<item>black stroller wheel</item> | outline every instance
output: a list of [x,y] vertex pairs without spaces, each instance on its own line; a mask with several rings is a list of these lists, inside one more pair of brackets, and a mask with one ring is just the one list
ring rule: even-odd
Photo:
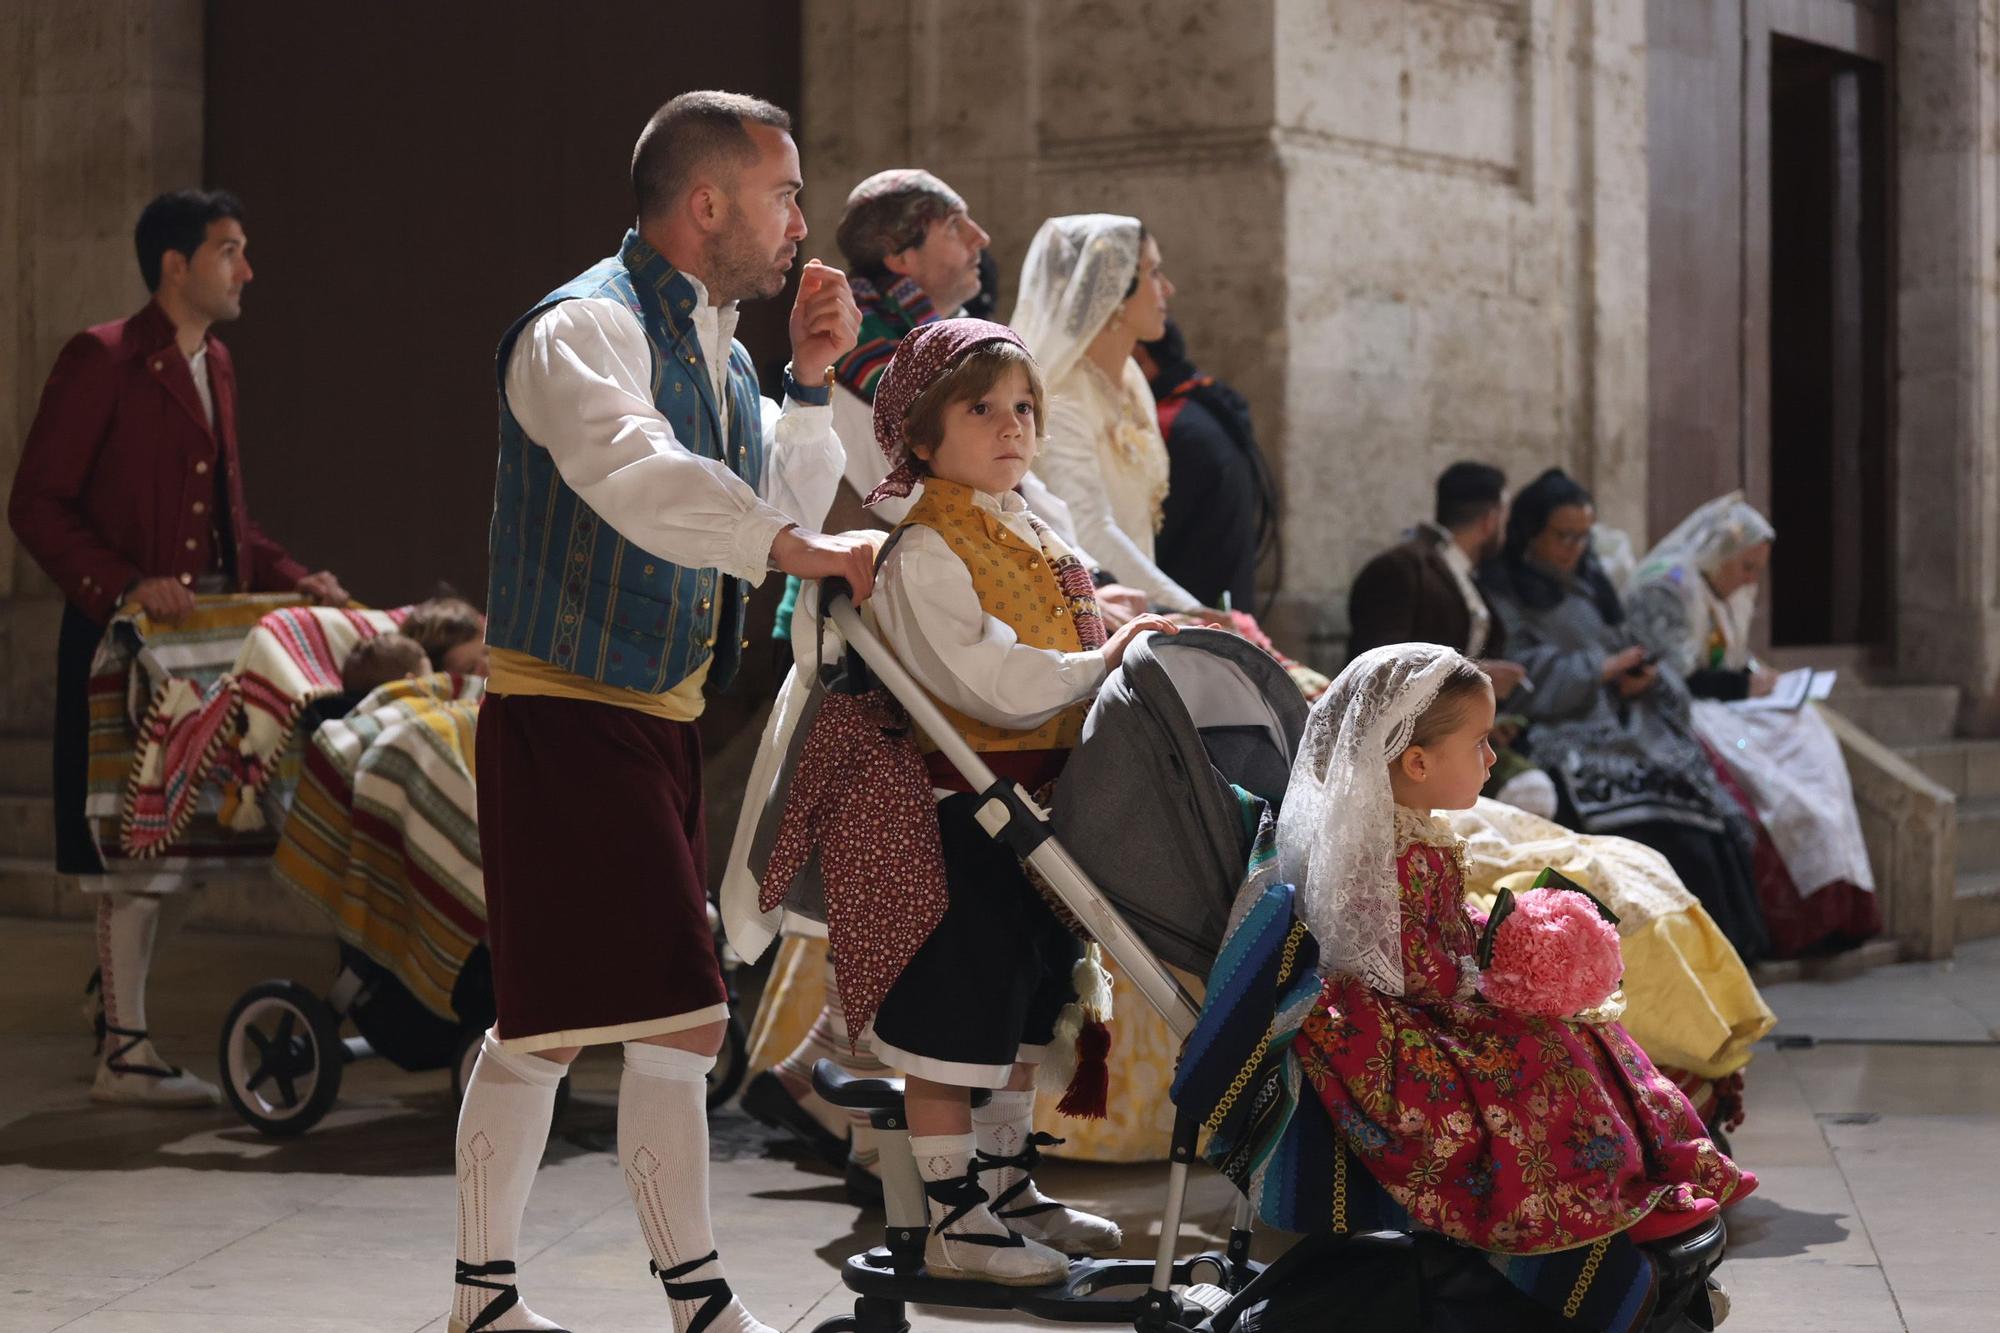
[[[462,1104],[482,1043],[483,1031],[472,1031],[460,1039],[451,1064],[451,1085],[454,1104]],[[571,1099],[572,1082],[567,1072],[558,1085],[552,1113],[552,1122],[560,1121]]]
[[326,1002],[305,987],[283,980],[269,980],[251,988],[231,1007],[222,1028],[218,1060],[224,1093],[241,1119],[269,1137],[291,1137],[307,1131],[323,1117],[336,1101],[347,1053],[338,1033],[340,1019]]
[[733,1014],[728,1018],[724,1042],[707,1077],[706,1107],[713,1111],[733,1098],[746,1080],[748,1062],[747,1035],[739,1019]]

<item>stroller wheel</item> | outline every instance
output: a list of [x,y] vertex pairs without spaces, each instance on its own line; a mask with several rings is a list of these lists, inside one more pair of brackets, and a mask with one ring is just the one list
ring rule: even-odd
[[746,1078],[748,1060],[747,1035],[738,1018],[733,1013],[728,1019],[724,1043],[707,1078],[706,1106],[711,1111],[726,1103],[739,1091]]
[[290,1137],[306,1132],[324,1116],[337,1098],[347,1052],[338,1034],[340,1020],[328,1004],[308,989],[289,981],[271,980],[250,988],[232,1007],[223,1024],[218,1062],[225,1095],[242,1119],[267,1137]]
[[[451,1068],[451,1086],[455,1103],[462,1103],[474,1067],[477,1061],[483,1035],[482,1031],[475,1030],[462,1036],[456,1049]],[[567,1073],[558,1084],[552,1115],[552,1121],[559,1121],[570,1101],[572,1083]]]

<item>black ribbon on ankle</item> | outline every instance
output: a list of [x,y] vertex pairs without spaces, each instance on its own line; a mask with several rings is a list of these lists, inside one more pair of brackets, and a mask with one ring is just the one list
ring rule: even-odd
[[702,1301],[684,1333],[702,1333],[726,1310],[733,1299],[733,1294],[725,1279],[716,1277],[693,1282],[680,1282],[675,1280],[719,1259],[719,1251],[712,1251],[706,1256],[663,1270],[656,1261],[648,1262],[652,1275],[660,1280],[668,1299],[687,1302]]

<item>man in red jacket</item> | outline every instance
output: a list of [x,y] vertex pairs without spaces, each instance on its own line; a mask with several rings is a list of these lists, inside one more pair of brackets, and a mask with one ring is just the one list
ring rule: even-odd
[[161,1060],[147,1037],[143,993],[163,900],[157,895],[110,891],[85,818],[89,666],[105,624],[121,605],[135,601],[154,617],[170,621],[192,610],[196,592],[293,591],[336,606],[349,598],[331,573],[309,573],[248,517],[238,459],[234,373],[228,352],[209,328],[239,315],[242,288],[251,278],[239,202],[227,193],[186,190],[158,196],[141,213],[135,237],[141,273],[153,297],[137,315],[83,331],[65,346],[50,374],[15,477],[8,514],[14,533],[66,597],[58,647],[54,772],[58,867],[97,894],[105,1053],[92,1090],[96,1100],[168,1105],[209,1104],[219,1100],[214,1086]]

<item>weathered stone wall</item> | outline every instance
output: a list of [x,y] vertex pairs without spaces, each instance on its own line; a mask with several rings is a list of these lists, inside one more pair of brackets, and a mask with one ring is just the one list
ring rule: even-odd
[[[0,474],[9,477],[48,370],[64,340],[84,326],[129,314],[146,299],[132,250],[132,227],[145,201],[165,188],[200,182],[202,160],[203,30],[201,0],[19,0],[0,7],[0,261],[0,403],[8,404],[0,428]],[[0,595],[48,590],[31,561],[17,557],[9,533],[0,539]]]
[[1544,0],[1279,0],[1277,35],[1277,136],[1286,176],[1284,433],[1276,445],[1286,492],[1286,577],[1280,625],[1331,659],[1345,630],[1344,590],[1357,566],[1429,510],[1434,475],[1460,457],[1494,461],[1518,483],[1557,463],[1595,487],[1606,522],[1637,529],[1645,514],[1646,202],[1644,5],[1635,0],[1583,5]]
[[2000,732],[2000,375],[2000,73],[2000,4],[1993,0],[1904,0],[1897,12],[1899,102],[1897,120],[1898,223],[1897,578],[1896,659],[1906,678],[1951,681],[1965,690],[1967,728],[1985,734]]
[[1286,587],[1277,624],[1324,662],[1339,656],[1346,586],[1356,565],[1427,511],[1434,473],[1457,456],[1491,457],[1522,478],[1558,461],[1599,487],[1609,520],[1633,525],[1643,513],[1645,390],[1645,98],[1642,0],[1263,0],[1224,7],[1187,0],[946,5],[916,0],[808,6],[803,150],[810,224],[826,239],[850,185],[890,165],[924,164],[958,186],[992,234],[1007,282],[1004,317],[1027,243],[1042,217],[1069,211],[1127,211],[1146,220],[1180,289],[1175,308],[1199,360],[1248,394],[1286,493]]

